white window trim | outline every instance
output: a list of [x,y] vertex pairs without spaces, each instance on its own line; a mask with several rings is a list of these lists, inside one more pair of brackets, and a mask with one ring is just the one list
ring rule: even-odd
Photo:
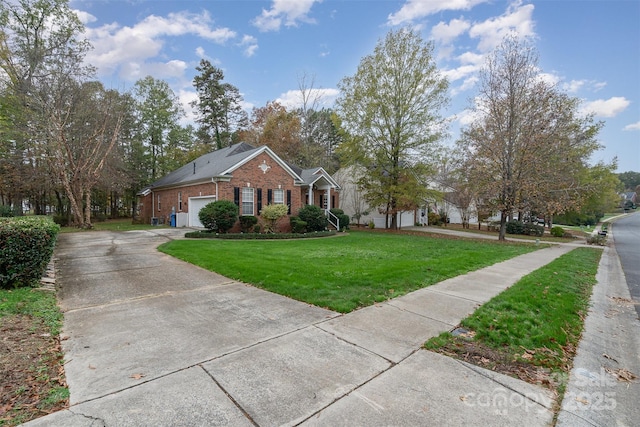
[[[285,190],[281,189],[274,189],[273,192],[273,204],[285,204]],[[278,200],[277,194],[281,195],[281,196],[280,200]]]
[[[251,187],[242,187],[241,194],[241,216],[247,216],[254,215],[255,211],[255,189]],[[251,213],[245,213],[245,203],[251,203]],[[245,200],[245,191],[248,196],[249,190],[251,193],[251,200]]]

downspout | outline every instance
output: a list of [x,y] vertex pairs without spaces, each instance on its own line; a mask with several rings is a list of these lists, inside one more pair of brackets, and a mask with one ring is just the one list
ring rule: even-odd
[[216,178],[214,177],[212,177],[212,181],[215,185],[215,196],[217,202],[219,200],[218,195],[218,182]]
[[152,215],[151,219],[150,219],[153,224],[153,222],[152,218],[156,217],[155,216],[155,196],[153,190],[151,193],[152,197],[151,201],[152,207]]

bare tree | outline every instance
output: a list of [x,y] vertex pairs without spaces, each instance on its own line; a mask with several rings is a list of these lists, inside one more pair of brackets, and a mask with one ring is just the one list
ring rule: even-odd
[[474,108],[478,119],[464,130],[461,139],[461,146],[469,154],[471,162],[470,178],[477,186],[478,198],[488,203],[501,214],[499,240],[505,240],[506,220],[516,212],[538,210],[546,212],[559,212],[579,202],[578,194],[582,189],[578,172],[583,168],[589,157],[599,146],[594,139],[601,125],[592,123],[592,117],[582,117],[577,113],[578,101],[559,92],[539,77],[537,53],[531,45],[510,35],[489,57],[480,75],[481,80],[480,91]]

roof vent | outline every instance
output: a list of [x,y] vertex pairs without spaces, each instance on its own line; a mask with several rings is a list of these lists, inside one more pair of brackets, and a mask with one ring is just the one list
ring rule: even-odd
[[197,163],[193,162],[193,174],[197,173],[196,172],[196,164]]

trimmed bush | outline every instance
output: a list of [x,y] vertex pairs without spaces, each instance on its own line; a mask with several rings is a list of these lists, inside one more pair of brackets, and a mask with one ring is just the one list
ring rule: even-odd
[[306,205],[299,210],[298,215],[299,218],[307,223],[307,231],[311,232],[316,231],[324,231],[327,227],[328,221],[325,215],[324,210],[317,206],[313,205]]
[[521,235],[524,234],[524,225],[521,221],[517,221],[513,220],[515,221],[508,221],[506,224],[506,233],[511,234]]
[[565,231],[562,227],[556,226],[554,226],[550,231],[551,235],[555,237],[562,237],[565,235]]
[[524,223],[520,221],[514,220],[506,223],[506,233],[511,234],[519,235],[542,236],[544,233],[544,227],[531,223]]
[[49,218],[39,216],[34,217],[0,218],[0,288],[7,289],[22,287],[36,286],[51,259],[60,227]]
[[230,201],[224,200],[220,200],[206,205],[201,209],[198,216],[200,221],[207,230],[209,230],[221,233],[225,233],[234,226],[238,218],[238,214],[239,210],[237,205]]
[[330,230],[332,231],[326,231],[302,234],[292,233],[271,233],[267,234],[253,233],[234,233],[220,234],[209,231],[194,231],[185,233],[185,238],[192,238],[232,240],[266,240],[289,239],[314,238],[332,236],[336,235],[336,231]]
[[296,216],[291,216],[290,218],[290,222],[292,233],[300,234],[305,232],[306,231],[307,223]]
[[531,223],[525,223],[523,226],[523,234],[533,236],[539,236],[537,237],[543,236],[544,232],[544,226],[539,225]]
[[254,216],[250,215],[246,215],[248,216],[242,216],[239,218],[241,230],[244,233],[248,233],[252,231],[254,227],[258,222],[258,218]]

